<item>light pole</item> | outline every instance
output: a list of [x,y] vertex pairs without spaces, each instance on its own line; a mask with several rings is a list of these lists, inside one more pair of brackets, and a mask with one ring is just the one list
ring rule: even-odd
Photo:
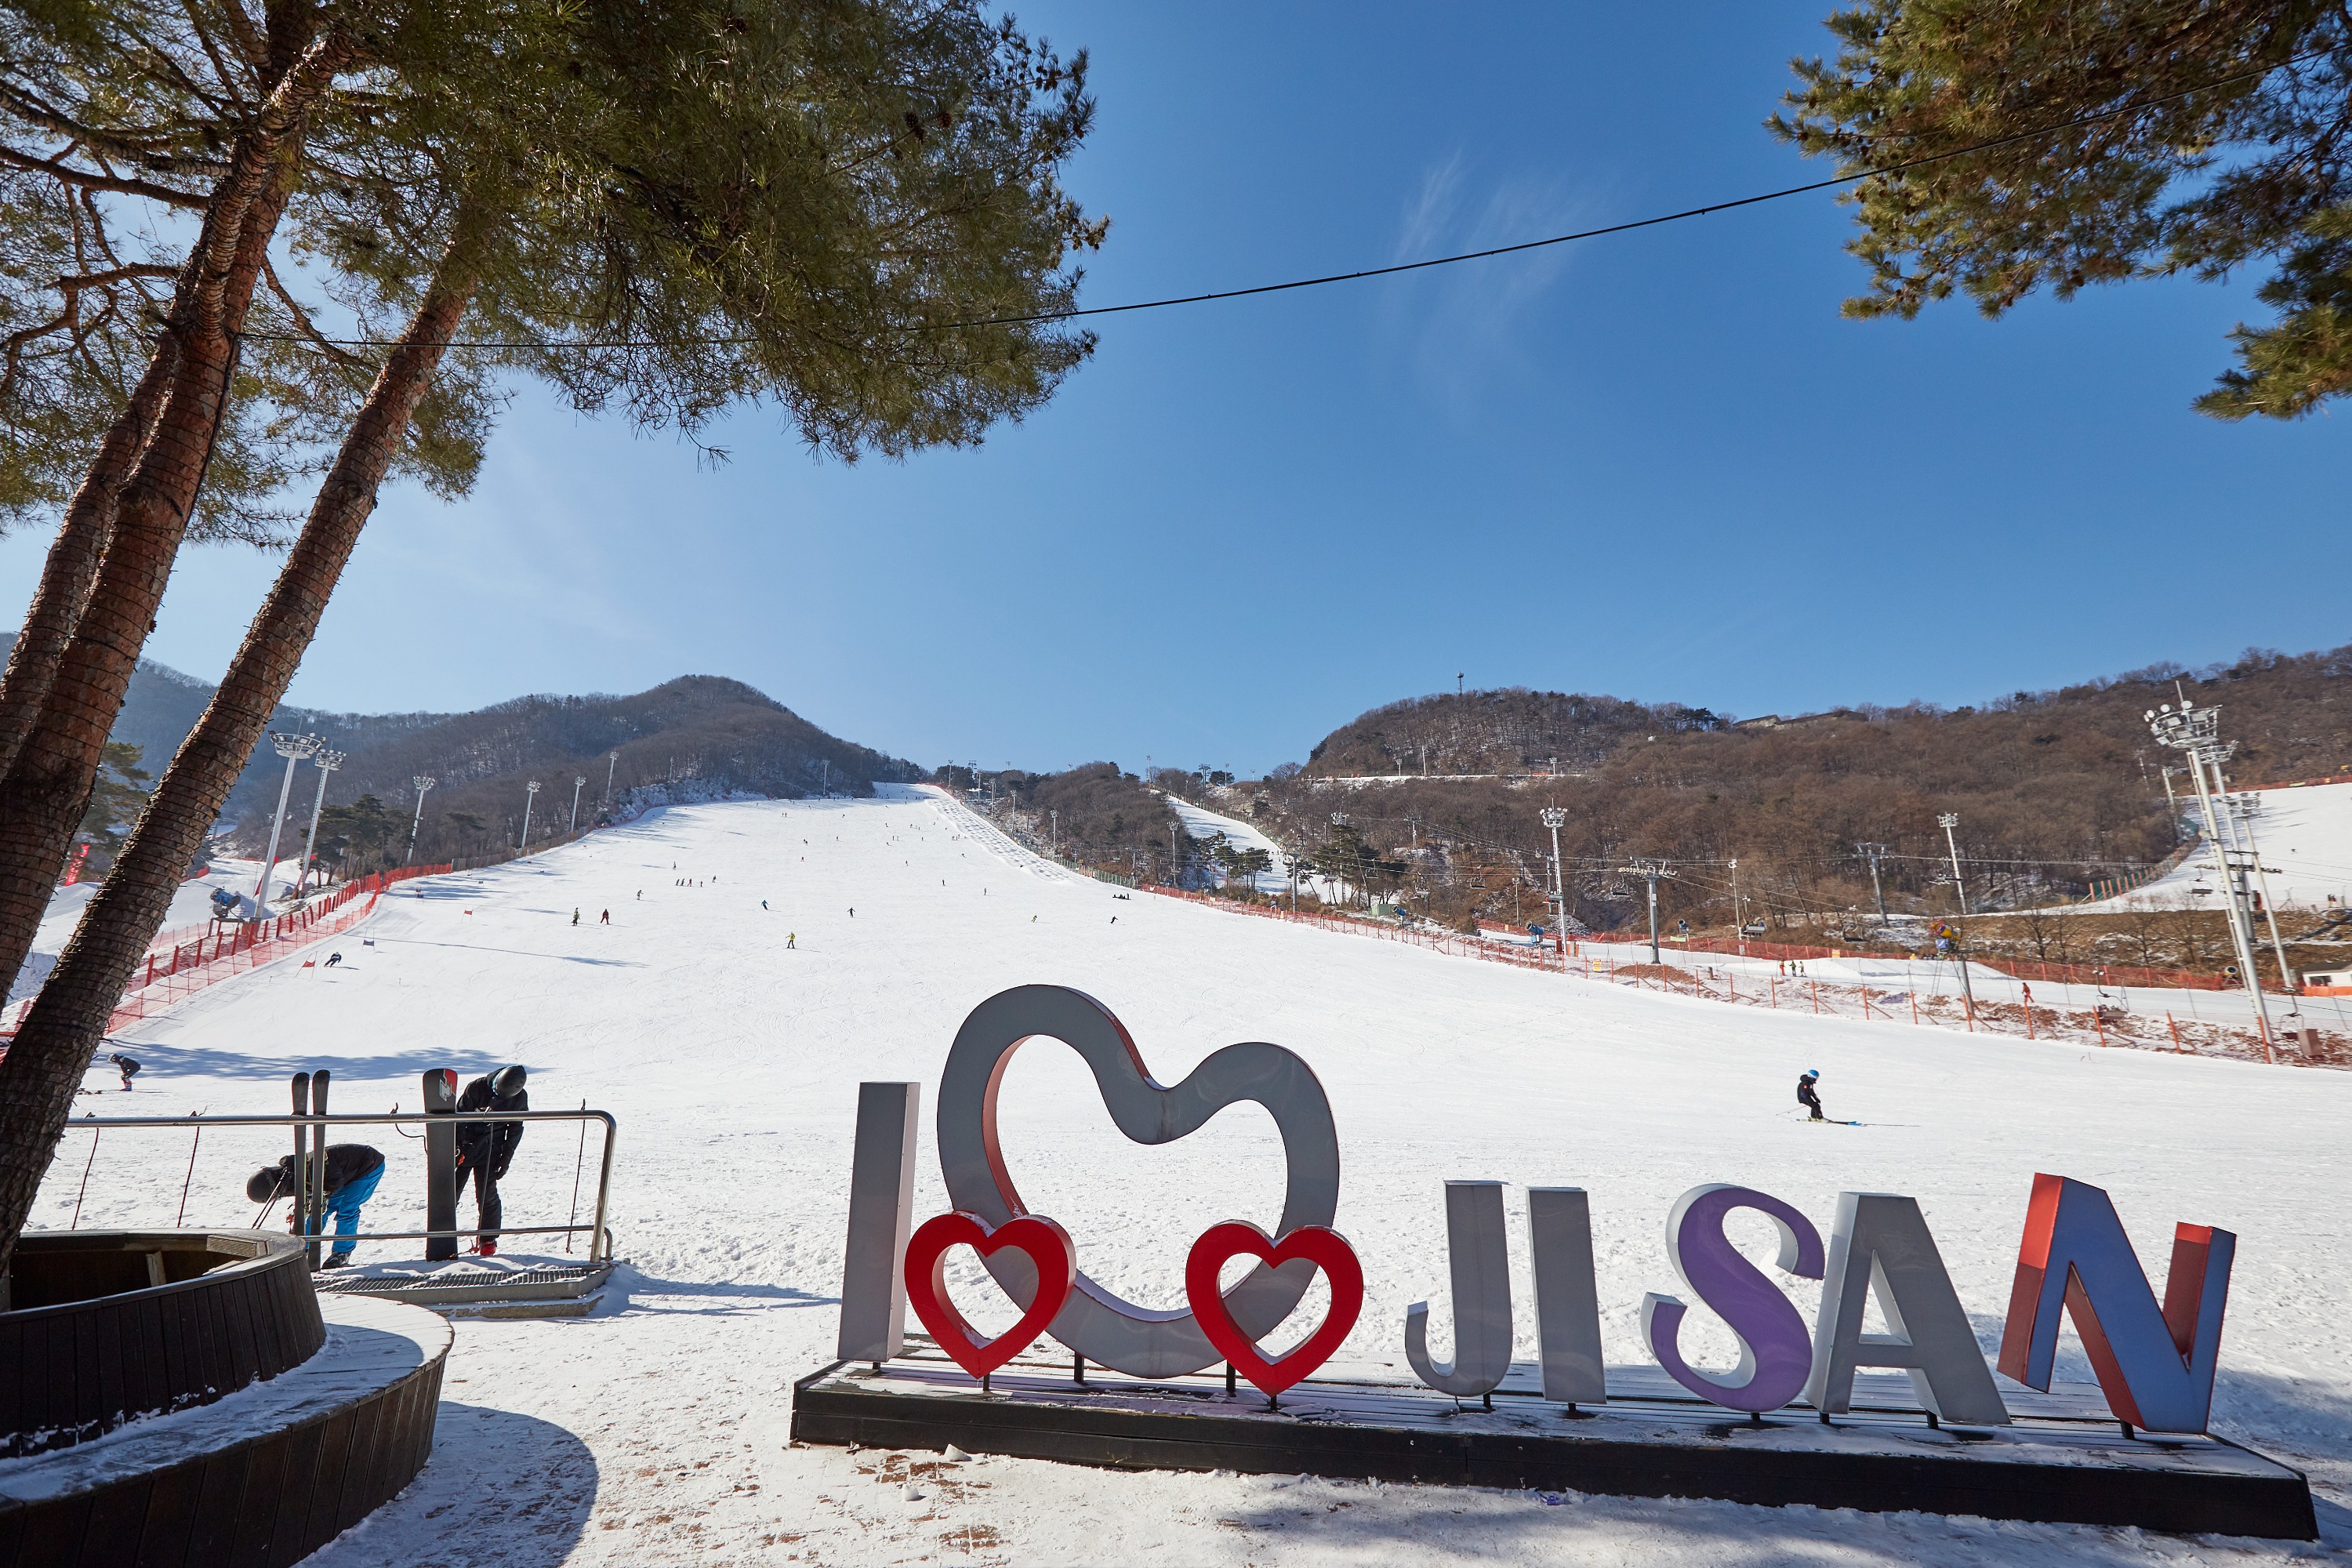
[[611,804],[613,794],[614,776],[617,763],[617,749],[608,756],[608,779],[604,798],[607,805]]
[[531,780],[527,784],[526,815],[523,820],[519,854],[527,853],[528,836],[532,806],[535,802],[535,797],[541,788],[541,781]]
[[1874,894],[1880,922],[1883,927],[1888,921],[1880,879],[1880,858],[1889,847],[1884,843],[1856,843],[1855,849],[1868,858],[1874,887]]
[[2183,698],[2178,711],[2169,703],[2143,714],[2158,742],[2184,752],[2205,819],[2220,881],[2227,897],[2225,906],[2233,948],[2267,1057],[2270,1046],[2267,1009],[2254,966],[2252,936],[2243,908],[2234,893],[2226,847],[2205,770],[2210,763],[2215,774],[2214,790],[2219,788],[2220,767],[2234,752],[2235,744],[2218,741],[2218,707],[2196,708]]
[[316,837],[323,805],[323,798],[330,773],[337,769],[344,759],[344,752],[322,749],[315,753],[312,759],[314,765],[320,772],[319,786],[300,872],[298,876],[296,894],[300,897],[314,860]]
[[581,791],[586,781],[584,775],[575,775],[575,794],[572,805],[569,832],[577,832],[577,815]]
[[436,785],[436,779],[427,775],[413,775],[412,784],[417,794],[416,807],[412,827],[412,835],[404,864],[413,863],[415,850],[421,827],[421,818],[426,792]]
[[322,743],[322,738],[315,734],[292,734],[273,732],[270,737],[274,749],[287,760],[287,769],[268,844],[254,895],[257,904],[267,908],[268,892],[295,770],[299,761],[317,752]]
[[1550,831],[1554,878],[1554,901],[1558,912],[1555,926],[1556,946],[1564,962],[1566,910],[1559,831],[1566,817],[1565,809],[1549,805],[1540,811],[1540,819]]
[[1621,869],[1620,874],[1641,877],[1646,879],[1647,889],[1650,939],[1654,965],[1662,964],[1658,922],[1657,885],[1660,879],[1674,879],[1679,875],[1669,868],[1669,863],[1661,859],[1636,859]]
[[1955,832],[1959,818],[1957,813],[1945,813],[1938,816],[1937,820],[1946,832],[1957,897],[1962,916],[1969,914],[1967,897],[1957,850]]

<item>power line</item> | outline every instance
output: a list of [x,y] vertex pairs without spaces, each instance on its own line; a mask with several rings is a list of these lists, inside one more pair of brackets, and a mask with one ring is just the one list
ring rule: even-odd
[[[1217,290],[1118,304],[906,326],[905,331],[931,331],[1042,323],[1225,300],[1384,277],[1515,254],[1643,229],[1860,183],[2049,136],[2158,107],[2269,74],[2337,51],[2321,47],[2271,64],[2249,68],[2172,93],[2082,115],[2065,121],[1859,172],[1655,216],[1522,242],[1408,262],[1225,290]],[[677,346],[739,346],[761,341],[752,336],[636,340],[451,341],[414,346],[497,352],[552,349],[588,351],[647,349]],[[394,347],[404,339],[314,337],[309,334],[246,332],[238,335],[262,341],[318,342],[341,347]]]

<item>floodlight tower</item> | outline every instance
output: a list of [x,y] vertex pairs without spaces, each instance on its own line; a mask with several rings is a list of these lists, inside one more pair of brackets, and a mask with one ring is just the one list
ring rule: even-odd
[[523,821],[519,853],[527,853],[529,829],[532,807],[537,795],[542,787],[540,781],[533,780],[527,783],[526,814]]
[[1635,859],[1621,868],[1619,874],[1643,878],[1647,883],[1650,941],[1654,965],[1662,963],[1659,942],[1657,884],[1660,879],[1675,879],[1679,874],[1670,869],[1668,861],[1661,859]]
[[312,762],[320,773],[319,785],[300,871],[298,875],[296,894],[300,897],[313,861],[316,839],[329,773],[339,768],[345,755],[342,752],[322,749],[313,755]]
[[273,732],[270,737],[274,749],[288,762],[268,845],[254,895],[257,904],[267,907],[268,892],[295,770],[299,761],[312,755],[323,743],[322,737],[312,733],[294,734]]
[[1855,844],[1855,850],[1867,858],[1873,879],[1874,899],[1881,925],[1885,925],[1888,919],[1885,904],[1880,876],[1880,858],[1888,852],[1888,846],[1883,843],[1864,842]]
[[[2227,897],[2225,908],[2234,951],[2266,1054],[2270,1045],[2267,1009],[2254,965],[2252,936],[2244,910],[2231,889],[2231,868],[2212,795],[2219,789],[2221,766],[2234,752],[2236,743],[2218,741],[2218,707],[2197,708],[2183,698],[2177,711],[2170,703],[2143,714],[2158,742],[2185,753],[2213,848],[2216,868]],[[2214,786],[2209,790],[2206,767],[2213,768]]]
[[612,799],[614,778],[617,763],[617,749],[608,755],[608,777],[604,799],[609,805]]
[[1946,833],[1959,912],[1964,916],[1969,913],[1968,901],[1956,844],[1956,830],[1959,818],[1957,813],[1944,813],[1937,816],[1937,822]]
[[575,791],[571,811],[569,832],[577,832],[577,816],[581,791],[586,781],[585,775],[575,775]]
[[1564,959],[1564,929],[1566,921],[1566,909],[1559,831],[1567,815],[1563,807],[1547,806],[1540,811],[1540,819],[1550,831],[1554,878],[1554,900],[1558,914],[1555,927],[1556,947]]
[[437,781],[429,775],[413,775],[412,784],[417,794],[416,805],[410,843],[403,864],[411,863],[421,827],[421,817],[426,792],[436,785]]

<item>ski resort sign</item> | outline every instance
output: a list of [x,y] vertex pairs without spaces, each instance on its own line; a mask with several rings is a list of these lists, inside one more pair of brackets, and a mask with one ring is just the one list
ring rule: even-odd
[[[1303,1058],[1266,1042],[1225,1046],[1172,1087],[1157,1082],[1118,1017],[1095,999],[1063,986],[1029,985],[1003,992],[978,1005],[957,1034],[941,1076],[935,1131],[950,1212],[912,1224],[919,1084],[866,1083],[859,1095],[838,1351],[842,1361],[880,1363],[899,1355],[909,1304],[943,1351],[982,1381],[1044,1335],[1091,1363],[1141,1379],[1171,1379],[1223,1363],[1274,1399],[1321,1366],[1354,1327],[1364,1292],[1355,1246],[1337,1230],[1339,1148],[1328,1095]],[[1651,1292],[1642,1302],[1643,1338],[1660,1368],[1693,1395],[1757,1416],[1802,1400],[1825,1418],[1848,1410],[1858,1369],[1904,1370],[1926,1412],[1960,1426],[2007,1426],[2010,1415],[1916,1200],[1895,1193],[1842,1193],[1828,1237],[1785,1199],[1743,1185],[1710,1183],[1683,1194],[1665,1216],[1665,1252],[1684,1293]],[[1086,1062],[1115,1125],[1135,1142],[1160,1145],[1189,1136],[1230,1105],[1255,1102],[1272,1116],[1286,1149],[1286,1194],[1276,1235],[1229,1220],[1193,1238],[1185,1253],[1186,1310],[1152,1310],[1121,1299],[1078,1268],[1081,1240],[1025,1205],[1000,1147],[997,1104],[1007,1065],[1026,1041],[1058,1039]],[[2176,1434],[2206,1430],[2236,1237],[2214,1227],[2179,1224],[2160,1305],[2105,1191],[2059,1175],[2035,1176],[1996,1367],[2021,1385],[2049,1389],[2062,1317],[2071,1317],[2113,1415],[2129,1426]],[[1403,1323],[1406,1359],[1421,1382],[1455,1398],[1490,1394],[1510,1372],[1515,1324],[1502,1183],[1449,1180],[1444,1188],[1455,1343],[1451,1363],[1436,1362],[1428,1344],[1426,1302],[1409,1307]],[[1542,1397],[1568,1405],[1607,1403],[1588,1193],[1576,1187],[1530,1188],[1527,1226]],[[969,1245],[1023,1316],[1006,1334],[983,1340],[950,1298],[944,1258]],[[1725,1221],[1742,1209],[1765,1215],[1778,1231],[1780,1271],[1823,1282],[1820,1308],[1810,1324],[1781,1288],[1727,1237]],[[1742,1347],[1738,1368],[1719,1375],[1692,1366],[1681,1349],[1689,1296],[1723,1320]],[[1259,1344],[1299,1306],[1318,1271],[1331,1286],[1325,1320],[1287,1355],[1267,1357]],[[1236,1284],[1220,1288],[1223,1265],[1244,1256],[1257,1261]],[[1865,1332],[1865,1310],[1874,1296],[1888,1333]]]

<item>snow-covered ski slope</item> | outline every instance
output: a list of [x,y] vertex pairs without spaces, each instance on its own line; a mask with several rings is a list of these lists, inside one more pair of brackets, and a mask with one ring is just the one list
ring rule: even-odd
[[[1399,1364],[1405,1306],[1433,1301],[1433,1345],[1450,1345],[1442,1181],[1485,1176],[1511,1183],[1520,1355],[1534,1352],[1522,1217],[1525,1184],[1581,1184],[1591,1192],[1608,1355],[1639,1363],[1642,1292],[1676,1288],[1660,1237],[1673,1199],[1703,1181],[1754,1184],[1829,1225],[1842,1188],[1916,1194],[1989,1350],[1998,1338],[2032,1174],[2057,1171],[2106,1186],[2159,1279],[2176,1220],[2221,1225],[2241,1236],[2216,1407],[2221,1427],[2313,1472],[2338,1551],[2351,1546],[2352,1351],[2343,1304],[2352,1298],[2352,1076],[1765,1013],[1531,973],[1265,921],[1014,868],[973,837],[960,807],[904,796],[676,807],[524,862],[389,891],[332,970],[285,963],[216,988],[131,1033],[141,1088],[82,1100],[109,1111],[278,1110],[296,1068],[331,1067],[336,1110],[415,1108],[421,1070],[526,1063],[534,1106],[604,1106],[621,1118],[613,1225],[625,1265],[601,1311],[582,1321],[460,1322],[432,1466],[407,1494],[318,1556],[323,1564],[1013,1563],[2272,1563],[2295,1555],[2277,1543],[2180,1541],[2121,1531],[1657,1501],[1211,1476],[1128,1474],[987,1458],[907,1491],[875,1479],[882,1455],[784,1447],[790,1382],[831,1359],[857,1082],[912,1079],[926,1085],[919,1215],[945,1208],[929,1124],[940,1064],[966,1012],[1003,986],[1045,981],[1080,986],[1117,1011],[1163,1081],[1234,1040],[1279,1041],[1311,1061],[1332,1096],[1346,1162],[1338,1222],[1363,1256],[1370,1295],[1344,1359]],[[1114,1131],[1074,1054],[1039,1041],[1009,1068],[1001,1105],[1008,1156],[1024,1195],[1071,1230],[1084,1268],[1132,1300],[1176,1307],[1190,1239],[1219,1219],[1276,1219],[1282,1155],[1267,1118],[1244,1105],[1178,1145],[1144,1150]],[[180,1203],[189,1136],[120,1131],[97,1142],[81,1224],[170,1221]],[[572,1201],[577,1134],[541,1125],[525,1137],[506,1189],[509,1224],[562,1220]],[[203,1136],[187,1210],[190,1224],[250,1223],[241,1184],[277,1142],[219,1129]],[[366,1136],[391,1157],[369,1227],[409,1228],[423,1219],[418,1146],[386,1130]],[[69,1131],[40,1199],[39,1223],[66,1224],[94,1145]],[[1794,1120],[1793,1080],[1818,1067],[1830,1113],[1864,1125],[1812,1127]],[[965,1272],[954,1288],[991,1328],[1012,1316]],[[1704,1354],[1721,1367],[1733,1346],[1708,1319]],[[1769,1264],[1769,1226],[1736,1233]],[[2070,1337],[2061,1377],[2088,1375]]]
[[[2252,794],[2260,805],[2252,821],[2254,842],[2267,873],[2271,898],[2281,907],[2325,908],[2331,897],[2340,903],[2352,903],[2352,781],[2336,783],[2277,786],[2232,793]],[[2138,907],[2221,908],[2221,888],[2210,851],[2200,847],[2165,875],[2131,892],[2080,908],[2093,913]]]

